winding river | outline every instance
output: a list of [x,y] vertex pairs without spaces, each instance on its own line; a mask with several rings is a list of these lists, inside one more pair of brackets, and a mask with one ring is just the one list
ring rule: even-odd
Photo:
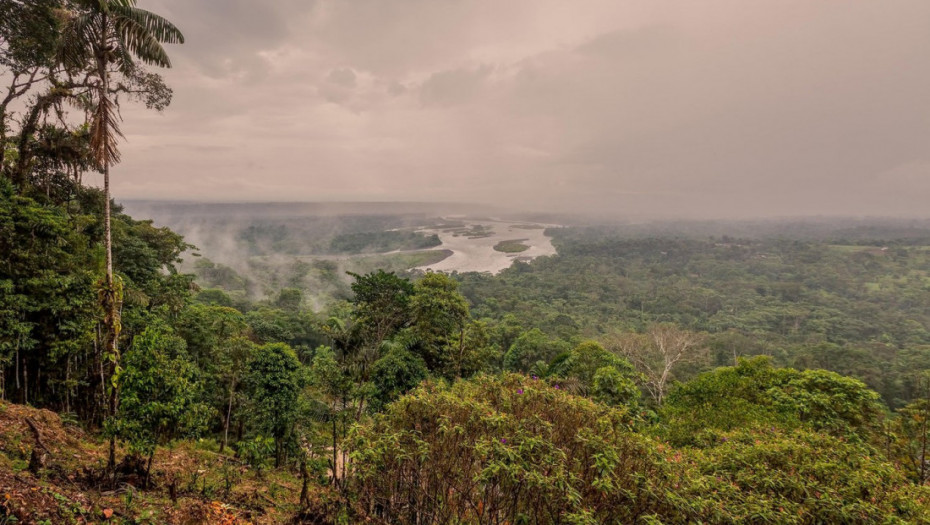
[[[421,267],[418,269],[448,272],[488,272],[495,274],[511,266],[516,259],[529,260],[536,257],[554,255],[556,251],[549,238],[545,234],[545,228],[555,226],[551,225],[521,221],[516,222],[490,219],[473,221],[451,217],[447,219],[463,222],[473,231],[483,230],[487,234],[481,235],[470,235],[462,232],[462,228],[430,228],[418,230],[425,234],[437,234],[443,244],[433,249],[449,249],[453,254],[440,262]],[[519,253],[506,253],[493,249],[499,242],[517,240],[529,248]]]

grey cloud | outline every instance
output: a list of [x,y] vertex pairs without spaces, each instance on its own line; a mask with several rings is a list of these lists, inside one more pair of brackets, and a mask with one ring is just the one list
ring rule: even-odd
[[426,106],[448,106],[462,104],[475,99],[493,71],[492,67],[485,65],[474,68],[462,68],[437,72],[432,74],[420,87],[420,101]]
[[394,97],[400,96],[406,92],[408,88],[401,83],[395,80],[389,83],[387,90],[388,94]]
[[351,99],[355,91],[357,77],[354,71],[349,68],[338,68],[330,71],[322,85],[318,89],[321,96],[328,101],[339,104],[344,103]]
[[327,78],[330,83],[349,88],[356,86],[356,74],[351,68],[339,68],[331,70]]
[[[267,199],[434,199],[515,202],[526,208],[601,210],[696,215],[808,213],[926,213],[930,192],[930,60],[929,2],[925,0],[852,0],[842,3],[787,0],[677,2],[592,0],[584,8],[559,0],[317,0],[224,1],[140,0],[140,6],[167,16],[183,29],[189,43],[169,49],[177,67],[164,75],[175,91],[175,102],[163,116],[126,109],[124,161],[114,179],[118,195]],[[184,144],[166,155],[164,144]]]
[[625,29],[613,31],[598,35],[586,42],[576,47],[575,52],[592,57],[602,57],[609,60],[653,54],[657,50],[674,48],[684,43],[682,36],[669,26],[662,25],[637,28],[631,30]]
[[268,59],[261,56],[260,52],[272,50],[289,42],[298,30],[293,24],[311,12],[317,2],[302,0],[276,0],[265,2],[257,2],[253,0],[210,0],[202,1],[150,0],[139,5],[172,20],[186,36],[186,45],[172,49],[174,55],[193,62],[201,73],[217,77],[244,74],[258,77],[267,71]]

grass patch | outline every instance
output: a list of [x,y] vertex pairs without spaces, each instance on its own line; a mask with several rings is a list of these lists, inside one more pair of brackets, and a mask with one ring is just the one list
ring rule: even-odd
[[507,240],[501,241],[494,246],[494,250],[505,253],[519,253],[525,251],[531,247],[522,243],[529,239],[515,239],[513,240]]

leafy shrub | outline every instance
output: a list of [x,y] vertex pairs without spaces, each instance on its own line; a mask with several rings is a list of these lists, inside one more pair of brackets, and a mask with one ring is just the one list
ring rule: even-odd
[[860,381],[822,370],[799,371],[789,368],[775,368],[767,357],[757,357],[752,359],[741,359],[736,367],[722,367],[703,374],[673,390],[669,395],[661,411],[666,427],[663,432],[672,442],[680,444],[697,444],[708,435],[713,442],[716,433],[743,428],[779,427],[787,429],[805,427],[856,440],[868,439],[881,411],[878,395],[869,389]]
[[352,445],[355,472],[347,487],[356,513],[358,520],[377,523],[463,524],[496,523],[576,524],[663,523],[768,523],[807,524],[840,523],[930,523],[930,488],[909,484],[904,475],[867,444],[806,429],[755,428],[720,432],[701,448],[677,448],[632,431],[628,411],[607,407],[524,376],[508,375],[496,378],[483,376],[450,386],[428,382],[391,405],[371,423],[356,429]]
[[196,437],[202,432],[213,413],[209,407],[199,401],[201,396],[201,385],[196,379],[196,368],[186,356],[184,340],[174,335],[165,327],[155,324],[136,337],[123,359],[124,368],[120,374],[120,418],[111,424],[118,435],[128,441],[132,452],[151,458],[156,446],[184,437]]
[[563,341],[551,339],[538,329],[534,328],[520,335],[504,355],[504,368],[509,371],[529,372],[540,361],[548,363],[569,350],[568,344]]
[[606,366],[597,369],[593,377],[590,393],[591,398],[602,403],[615,406],[636,404],[641,394],[637,387],[629,377],[613,366]]
[[601,405],[524,376],[508,375],[498,378],[483,376],[449,386],[427,383],[388,407],[372,424],[356,430],[352,454],[356,471],[351,484],[360,508],[371,508],[377,518],[394,523],[631,523],[653,514],[683,517],[674,499],[658,497],[672,486],[673,473],[651,439],[630,432],[631,419],[627,411]]
[[253,415],[258,428],[272,437],[275,445],[275,466],[280,466],[283,460],[287,443],[291,437],[298,407],[298,396],[303,384],[301,365],[294,352],[290,347],[282,343],[274,343],[261,346],[249,364],[248,382],[250,387]]
[[692,490],[701,490],[692,501],[710,522],[799,524],[814,523],[927,523],[930,518],[927,505],[930,500],[930,488],[910,485],[901,473],[867,445],[850,442],[842,438],[804,430],[783,431],[769,428],[757,430],[739,430],[721,435],[716,445],[699,450],[691,449],[687,453],[699,470],[698,483],[692,484]]
[[237,443],[236,447],[239,457],[251,467],[260,472],[268,467],[269,463],[275,452],[275,442],[273,438],[261,436],[257,436],[250,440],[244,440]]
[[393,400],[400,395],[410,390],[426,378],[428,371],[423,359],[404,348],[392,348],[372,365],[371,374],[371,380],[375,387],[377,392],[374,402],[374,408],[376,409]]

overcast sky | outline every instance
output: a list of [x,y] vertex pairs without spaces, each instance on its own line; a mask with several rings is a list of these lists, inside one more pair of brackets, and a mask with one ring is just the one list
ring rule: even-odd
[[139,6],[168,17],[184,32],[188,43],[168,49],[176,67],[163,73],[175,92],[174,103],[162,114],[124,108],[124,162],[112,171],[116,198],[318,201],[461,201],[507,203],[529,209],[609,211],[679,216],[809,215],[813,214],[930,215],[930,1],[926,0],[571,0],[139,0]]

